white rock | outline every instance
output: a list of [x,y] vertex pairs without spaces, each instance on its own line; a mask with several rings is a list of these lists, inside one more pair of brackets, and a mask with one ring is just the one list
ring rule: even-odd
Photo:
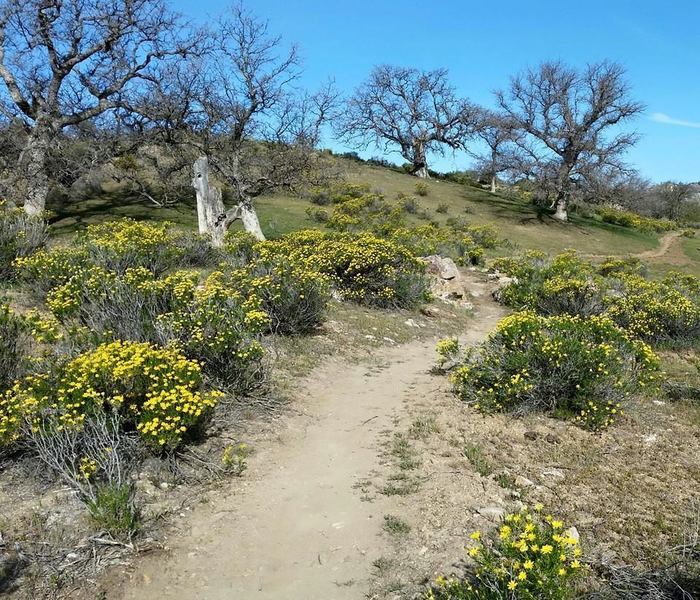
[[496,522],[501,520],[505,514],[505,510],[503,508],[495,506],[490,506],[477,509],[477,513],[482,516],[488,519]]
[[542,471],[542,477],[549,477],[564,480],[565,476],[564,472],[560,469],[554,468],[547,468]]

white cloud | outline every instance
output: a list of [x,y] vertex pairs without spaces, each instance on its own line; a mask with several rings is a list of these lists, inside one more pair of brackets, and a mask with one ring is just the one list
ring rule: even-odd
[[685,127],[696,128],[700,128],[700,122],[696,122],[677,119],[671,117],[663,113],[653,113],[650,115],[650,119],[656,122],[665,124],[676,125]]

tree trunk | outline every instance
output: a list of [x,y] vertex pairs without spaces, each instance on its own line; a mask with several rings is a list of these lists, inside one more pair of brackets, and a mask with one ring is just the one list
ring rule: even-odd
[[566,193],[560,193],[557,198],[555,212],[553,216],[554,219],[564,222],[568,221],[568,201]]
[[418,177],[425,179],[430,178],[429,171],[428,171],[426,155],[424,147],[422,144],[417,144],[413,150],[413,174]]
[[23,197],[25,212],[31,216],[38,216],[44,212],[49,191],[49,179],[46,170],[46,160],[50,142],[48,134],[42,133],[32,133],[20,155],[19,160],[20,177],[23,185],[19,191]]
[[235,220],[241,219],[244,229],[259,240],[265,240],[257,215],[251,201],[242,202],[232,209],[226,210],[222,198],[221,190],[209,184],[209,164],[207,156],[197,158],[194,164],[194,175],[192,183],[196,193],[199,231],[200,234],[209,236],[214,247],[223,247],[226,231]]
[[496,178],[497,177],[493,176],[491,178],[491,193],[494,194],[496,193]]

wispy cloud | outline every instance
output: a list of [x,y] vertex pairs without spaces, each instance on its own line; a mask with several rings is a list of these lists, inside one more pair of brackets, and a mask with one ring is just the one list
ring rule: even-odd
[[650,119],[656,122],[660,123],[680,126],[694,128],[700,128],[700,122],[688,121],[674,118],[670,116],[663,113],[653,113],[650,115]]

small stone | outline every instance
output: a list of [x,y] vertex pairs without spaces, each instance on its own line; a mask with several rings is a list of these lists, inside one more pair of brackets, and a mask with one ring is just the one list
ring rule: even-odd
[[410,327],[419,328],[420,326],[414,319],[410,318],[405,321],[405,324]]
[[161,482],[159,486],[161,490],[168,490],[170,486],[169,483],[165,482]]
[[421,314],[428,317],[437,317],[440,315],[440,311],[437,308],[433,307],[425,306],[427,307],[422,307],[420,310]]
[[500,521],[503,517],[505,513],[504,509],[500,507],[494,506],[490,506],[477,509],[477,513],[482,516],[492,521],[496,522]]
[[526,431],[524,434],[525,439],[533,441],[539,438],[539,433],[535,431]]
[[523,476],[519,475],[516,476],[514,481],[516,486],[520,488],[530,488],[535,487],[535,483],[529,479]]
[[565,531],[565,536],[569,537],[575,540],[576,540],[577,543],[580,542],[580,536],[578,531],[576,527],[574,526],[571,527]]
[[551,433],[547,433],[545,437],[545,441],[551,444],[557,444],[561,442],[560,437],[555,434]]
[[542,477],[549,477],[564,480],[565,476],[564,472],[560,469],[556,468],[547,468],[542,471]]

